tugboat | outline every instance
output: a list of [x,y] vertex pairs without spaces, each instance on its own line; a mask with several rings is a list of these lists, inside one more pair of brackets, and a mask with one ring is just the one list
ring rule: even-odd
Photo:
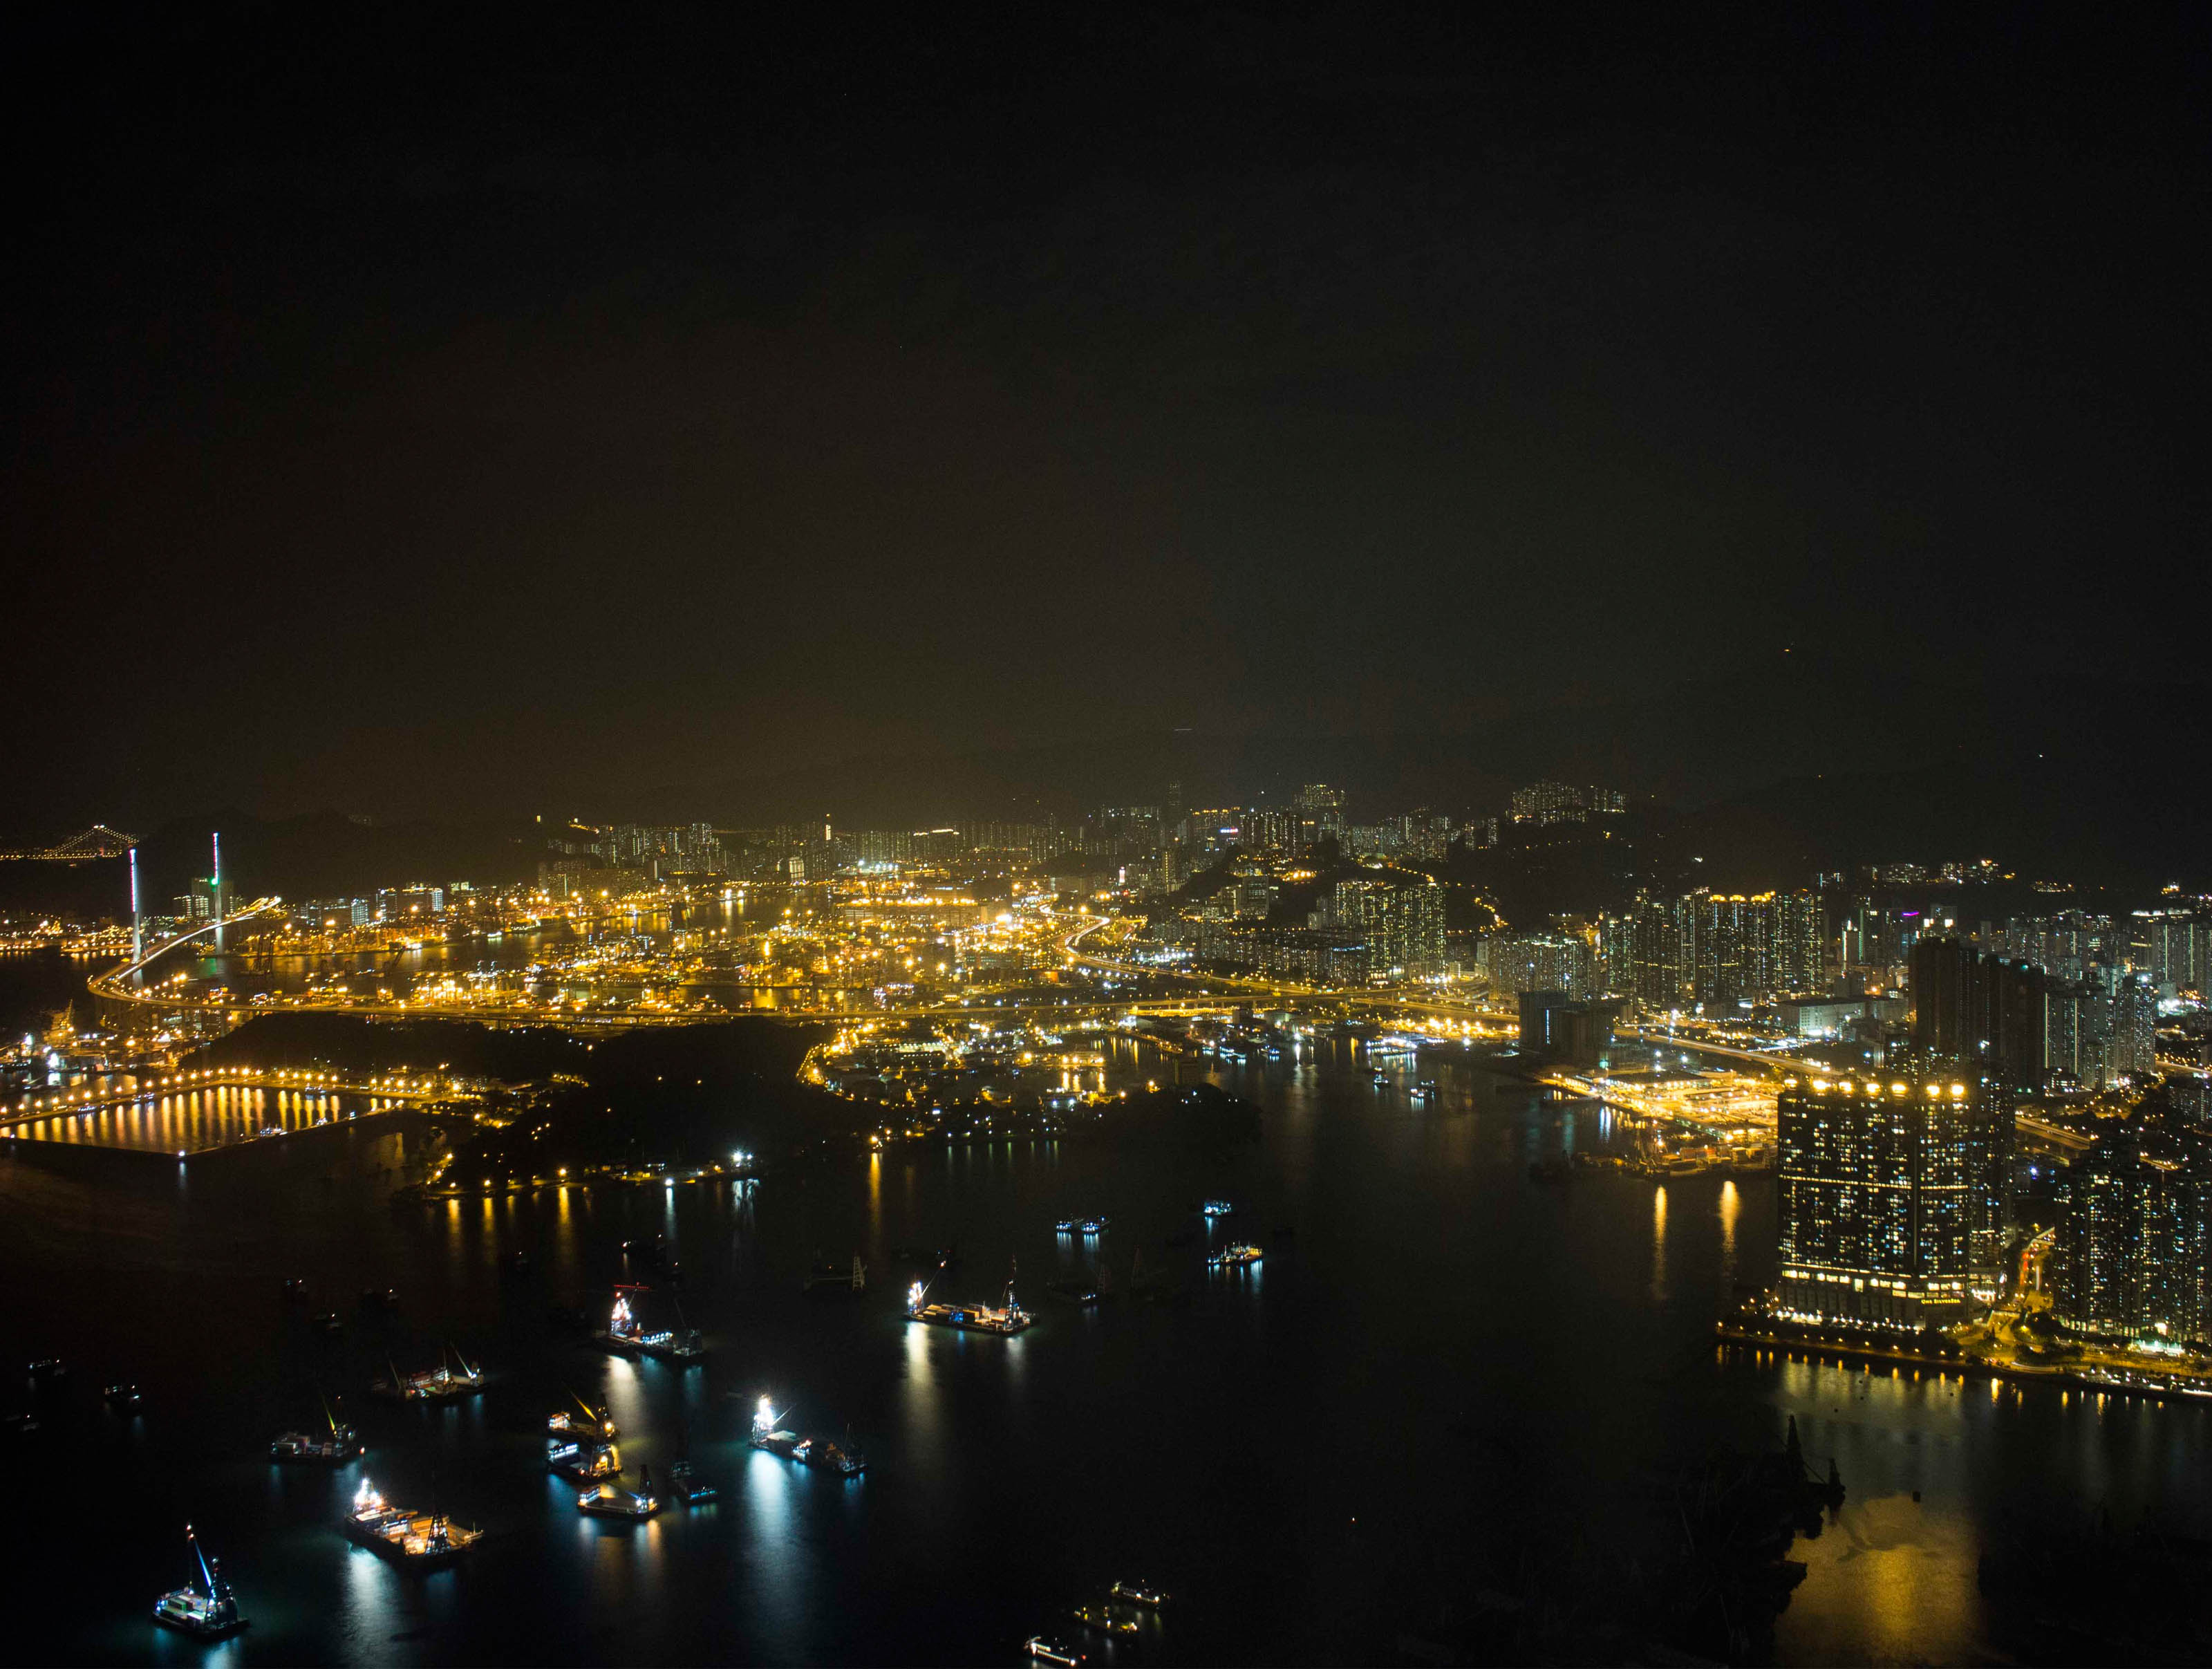
[[857,1477],[866,1470],[867,1461],[848,1436],[844,1445],[778,1428],[779,1417],[772,1410],[769,1398],[763,1396],[758,1400],[749,1441],[752,1447],[843,1477]]
[[606,1410],[594,1407],[571,1392],[580,1413],[564,1409],[556,1410],[548,1417],[547,1427],[549,1436],[574,1438],[584,1441],[611,1441],[619,1435],[619,1429]]
[[1263,1259],[1264,1254],[1260,1247],[1247,1245],[1229,1246],[1207,1257],[1209,1268],[1222,1269],[1242,1267],[1257,1264]]
[[349,1462],[363,1453],[363,1445],[353,1426],[337,1422],[326,1403],[324,1407],[328,1433],[322,1434],[293,1432],[283,1433],[270,1442],[270,1457],[275,1461],[337,1465]]
[[405,1402],[449,1403],[476,1393],[483,1388],[481,1367],[471,1364],[450,1345],[441,1348],[441,1361],[436,1368],[404,1376],[388,1361],[389,1376],[372,1382],[371,1393],[386,1399]]
[[[616,1299],[606,1330],[592,1335],[594,1343],[616,1355],[644,1355],[686,1366],[702,1361],[706,1354],[703,1340],[698,1331],[686,1327],[647,1331],[637,1319],[628,1294],[649,1291],[649,1287],[622,1282],[616,1287]],[[682,1319],[680,1304],[677,1307],[679,1322]]]
[[186,1526],[187,1540],[200,1567],[201,1584],[191,1584],[161,1595],[153,1610],[155,1622],[201,1639],[225,1637],[249,1625],[240,1616],[229,1585],[221,1574],[219,1561],[210,1562],[202,1550],[191,1526]]
[[665,1504],[653,1492],[649,1466],[641,1466],[640,1489],[633,1492],[606,1483],[577,1498],[578,1511],[587,1515],[615,1518],[640,1522],[655,1516]]
[[927,1284],[917,1281],[911,1285],[908,1298],[907,1314],[908,1321],[1007,1336],[1019,1332],[1033,1324],[1035,1318],[1019,1306],[1015,1295],[1013,1274],[1011,1270],[1000,1307],[980,1305],[927,1301]]
[[352,1539],[407,1568],[431,1568],[448,1563],[481,1540],[483,1532],[451,1522],[441,1514],[419,1514],[413,1509],[390,1506],[365,1477],[355,1495],[350,1509],[340,1528]]

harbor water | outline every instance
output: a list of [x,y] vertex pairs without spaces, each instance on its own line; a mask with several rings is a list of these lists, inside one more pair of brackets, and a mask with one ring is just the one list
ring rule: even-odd
[[[430,1153],[433,1132],[407,1113],[357,1121],[182,1163],[153,1154],[0,1142],[0,1327],[16,1404],[41,1419],[17,1444],[12,1655],[70,1662],[1007,1662],[1116,1578],[1149,1578],[1176,1597],[1135,1650],[1147,1661],[1385,1661],[1463,1623],[1479,1594],[1547,1604],[1650,1550],[1653,1499],[1715,1447],[1771,1447],[1792,1416],[1815,1466],[1833,1456],[1850,1491],[1840,1514],[1791,1554],[1809,1568],[1777,1624],[1775,1653],[1790,1663],[1972,1660],[1990,1639],[1975,1562],[1997,1525],[2112,1516],[2203,1534],[2212,1413],[1716,1349],[1714,1315],[1773,1270],[1771,1182],[1597,1171],[1540,1183],[1531,1160],[1607,1143],[1610,1121],[1589,1104],[1550,1104],[1470,1064],[1373,1067],[1344,1043],[1261,1066],[1118,1053],[1117,1076],[1207,1075],[1261,1105],[1261,1139],[1221,1153],[1037,1142],[898,1148],[871,1158],[777,1170],[757,1185],[537,1193],[394,1209],[389,1192]],[[574,1393],[611,1406],[633,1484],[687,1452],[720,1499],[635,1526],[583,1517],[544,1465],[545,1416]],[[699,1327],[711,1355],[695,1368],[605,1356],[548,1312],[575,1304],[600,1325],[617,1281],[652,1278],[622,1248],[660,1235],[681,1260],[682,1289],[642,1294],[647,1319]],[[488,1534],[455,1569],[410,1575],[349,1544],[332,1526],[363,1476],[393,1501],[442,1510]],[[1012,1339],[905,1323],[906,1249],[957,1248],[931,1294],[996,1302],[1011,1266],[1038,1324]],[[185,1523],[222,1559],[252,1629],[212,1647],[157,1630],[148,1609],[189,1575]],[[323,1394],[341,1394],[370,1451],[332,1471],[271,1465],[270,1437],[319,1422]],[[857,1442],[870,1469],[850,1481],[750,1448],[744,1436],[762,1395],[791,1429]],[[449,1344],[486,1370],[482,1395],[440,1410],[372,1402],[371,1378],[434,1366]],[[1263,1246],[1257,1267],[1209,1273],[1201,1199],[1241,1208],[1210,1234]],[[802,1294],[808,1270],[861,1257],[870,1279],[858,1295]],[[1080,1310],[1046,1289],[1103,1268],[1121,1299]],[[1135,1275],[1170,1277],[1183,1302],[1129,1302]],[[1108,1216],[1095,1240],[1056,1235],[1059,1218]],[[137,1409],[106,1409],[102,1386],[137,1382]],[[63,1378],[16,1378],[46,1356],[66,1362]],[[390,1288],[396,1308],[363,1308],[359,1294]]]

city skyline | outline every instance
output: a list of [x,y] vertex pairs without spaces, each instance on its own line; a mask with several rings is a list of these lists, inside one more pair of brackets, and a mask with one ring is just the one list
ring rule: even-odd
[[8,18],[15,258],[0,328],[0,1455],[40,1516],[6,1568],[23,1661],[159,1666],[213,1648],[228,1664],[1762,1664],[2197,1662],[2212,1630],[2212,698],[2205,455],[2212,10],[1322,5],[766,11],[717,6],[313,9],[133,0]]

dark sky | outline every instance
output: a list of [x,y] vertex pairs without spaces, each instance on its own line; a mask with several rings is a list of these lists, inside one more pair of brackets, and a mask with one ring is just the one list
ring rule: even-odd
[[176,15],[88,9],[6,27],[14,233],[7,316],[5,751],[13,822],[155,817],[221,802],[475,815],[862,756],[1085,741],[1180,726],[1231,734],[1460,734],[1510,708],[1631,697],[1717,676],[1747,689],[1796,656],[1792,700],[1930,676],[1970,686],[2205,677],[2207,15],[2142,8],[1883,14],[1790,6],[1699,22],[1679,9],[1391,11],[823,10],[771,28],[756,9],[353,12],[286,6]]

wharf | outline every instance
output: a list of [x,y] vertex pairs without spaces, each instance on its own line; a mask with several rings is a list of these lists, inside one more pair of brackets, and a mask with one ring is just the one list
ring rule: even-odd
[[1782,1332],[1724,1320],[1716,1324],[1716,1336],[1723,1343],[1778,1350],[1838,1361],[1936,1369],[1937,1373],[2057,1387],[2063,1391],[2188,1403],[2212,1403],[2212,1378],[2148,1369],[2106,1369],[2087,1365],[2045,1366],[1977,1356],[1939,1355],[1875,1341]]

